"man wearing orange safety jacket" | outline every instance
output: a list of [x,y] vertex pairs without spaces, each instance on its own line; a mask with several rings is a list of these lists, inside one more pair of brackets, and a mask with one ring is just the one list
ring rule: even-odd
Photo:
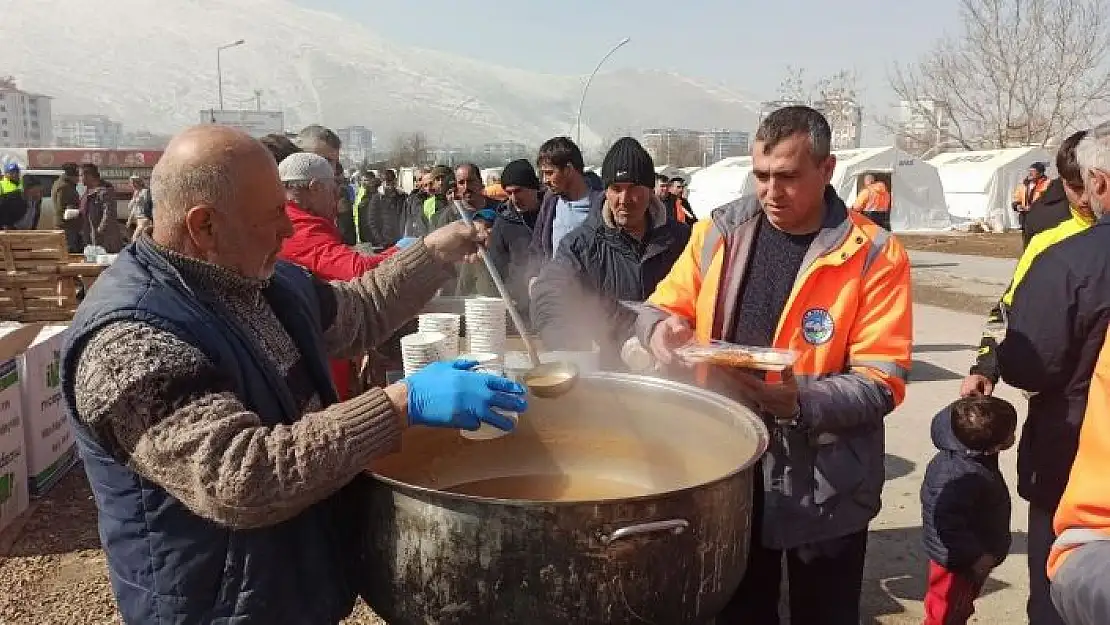
[[903,400],[911,359],[912,322],[909,261],[903,247],[890,233],[848,209],[829,184],[836,164],[830,153],[831,131],[825,118],[812,108],[797,106],[776,110],[761,123],[754,140],[753,165],[758,197],[745,197],[717,210],[696,225],[684,253],[651,296],[637,323],[639,339],[662,365],[676,365],[675,349],[694,338],[794,349],[799,355],[793,370],[760,378],[753,372],[716,368],[697,371],[699,383],[758,408],[772,433],[770,449],[757,468],[748,569],[740,588],[716,622],[720,625],[777,623],[782,555],[786,554],[792,625],[857,625],[868,524],[879,513],[884,476],[884,418]]
[[1110,490],[1106,486],[1106,477],[1110,469],[1110,336],[1101,350],[1093,376],[1079,441],[1079,449],[1073,464],[1069,481],[1055,515],[1054,529],[1058,536],[1048,561],[1048,573],[1052,581],[1052,599],[1060,615],[1068,625],[1104,625],[1110,622]]

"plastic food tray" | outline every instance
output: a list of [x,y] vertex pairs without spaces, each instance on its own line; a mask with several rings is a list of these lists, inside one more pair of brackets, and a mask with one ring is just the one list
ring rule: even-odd
[[724,341],[714,340],[707,345],[691,344],[678,349],[676,353],[686,361],[694,363],[703,363],[720,366],[771,371],[782,371],[796,362],[798,354],[792,350],[773,348],[747,346],[732,344]]

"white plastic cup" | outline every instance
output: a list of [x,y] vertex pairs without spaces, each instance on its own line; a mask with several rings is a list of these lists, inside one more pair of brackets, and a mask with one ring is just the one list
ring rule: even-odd
[[[469,440],[481,441],[496,439],[507,435],[511,433],[484,422],[483,422],[477,431],[460,430],[461,436]],[[510,419],[513,423],[515,428],[519,423],[519,414],[515,412],[503,410],[498,408],[492,408],[493,411]]]

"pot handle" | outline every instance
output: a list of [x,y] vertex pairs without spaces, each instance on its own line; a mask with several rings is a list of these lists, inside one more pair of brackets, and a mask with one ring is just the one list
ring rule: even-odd
[[599,539],[603,545],[607,546],[617,541],[639,535],[661,532],[669,532],[674,535],[682,534],[689,526],[689,522],[684,519],[672,519],[670,520],[658,521],[622,527],[608,534],[600,534]]

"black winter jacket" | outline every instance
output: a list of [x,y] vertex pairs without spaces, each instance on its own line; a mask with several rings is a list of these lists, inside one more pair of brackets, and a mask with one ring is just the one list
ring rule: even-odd
[[534,276],[531,272],[532,265],[530,247],[533,229],[518,210],[513,207],[510,200],[501,205],[487,245],[488,255],[504,280],[512,298],[523,315],[527,317],[530,300],[528,293],[528,282]]
[[1010,522],[1011,506],[1008,488],[999,468],[997,454],[987,455],[971,451],[956,438],[952,427],[950,405],[935,416],[931,426],[932,441],[939,451],[930,462],[920,491],[924,546],[928,558],[952,572],[969,573],[972,565],[983,555],[990,554],[999,562],[1007,557],[1011,544]]
[[[670,193],[664,203],[668,213],[668,218],[677,220],[677,212],[676,207],[679,197]],[[696,216],[693,211],[688,199],[682,198],[683,211],[686,218],[685,223],[692,225],[698,221]]]
[[1036,393],[1029,401],[1029,413],[1023,428],[1018,455],[1019,494],[1041,510],[1054,511],[1066,485],[1076,452],[1091,379],[1110,319],[1110,216],[1106,216],[1090,229],[1055,244],[1040,254],[1016,290],[1009,314],[1007,336],[997,350],[1001,378],[1014,387]]
[[1052,228],[1071,218],[1071,211],[1070,204],[1064,191],[1062,179],[1056,178],[1050,182],[1044,193],[1032,204],[1026,218],[1023,233],[1023,246],[1027,246],[1030,241],[1036,234]]
[[447,203],[445,197],[437,197],[437,209],[430,220],[426,218],[423,210],[424,202],[429,196],[421,192],[413,192],[407,196],[401,227],[402,231],[402,237],[414,237],[419,238],[425,236],[435,229],[435,221]]
[[599,343],[603,368],[620,368],[619,350],[622,344],[635,333],[636,313],[619,305],[620,300],[643,302],[667,274],[686,246],[690,235],[690,227],[667,218],[663,204],[653,196],[649,211],[650,229],[645,241],[640,242],[614,226],[607,204],[602,206],[601,215],[593,216],[563,239],[553,261],[545,265],[532,292],[531,314],[533,326],[538,331],[546,348],[556,350],[589,351],[592,342]]
[[368,241],[380,247],[389,247],[398,241],[402,236],[403,223],[408,202],[408,196],[399,190],[391,193],[383,193],[377,192],[371,193],[365,209],[360,211],[360,220],[364,220],[362,226],[361,241]]

